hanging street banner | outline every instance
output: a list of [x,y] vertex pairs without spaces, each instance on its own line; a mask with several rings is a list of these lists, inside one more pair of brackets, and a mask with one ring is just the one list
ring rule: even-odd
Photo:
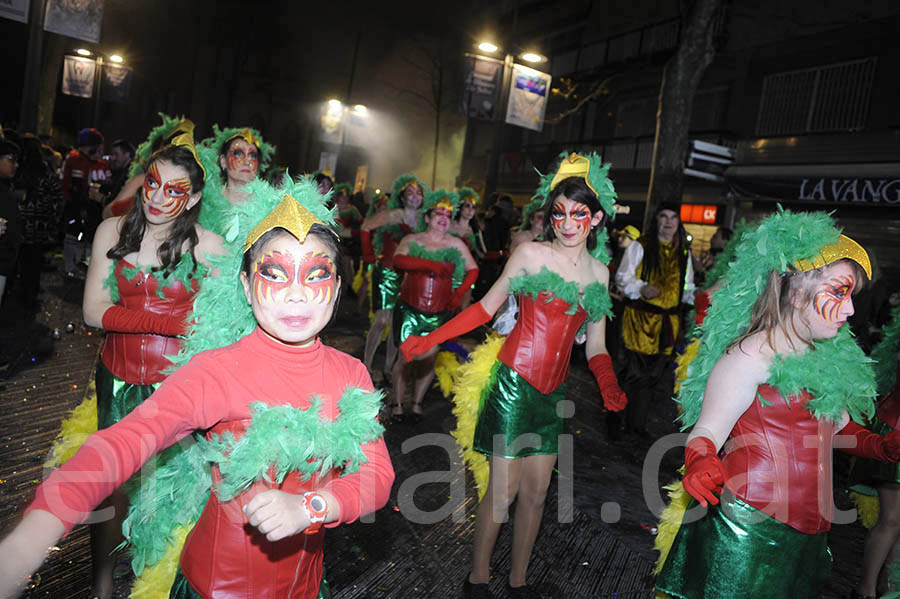
[[489,120],[493,120],[497,114],[504,67],[504,61],[468,54],[465,57],[465,68],[464,91],[461,106],[461,113],[468,117]]
[[537,131],[542,130],[552,75],[517,64],[513,66],[513,72],[510,84],[509,101],[507,108],[506,123]]
[[121,104],[126,104],[128,101],[132,71],[130,68],[110,63],[104,63],[102,67],[102,74],[101,97],[104,100]]
[[96,66],[96,62],[91,59],[76,56],[64,55],[62,86],[62,93],[69,95],[85,98],[91,98],[93,94],[94,81]]
[[0,17],[23,23],[28,23],[29,4],[29,0],[0,0]]
[[360,165],[357,169],[354,185],[354,193],[364,192],[366,188],[367,183],[367,179],[368,165]]
[[103,16],[104,0],[46,0],[46,13],[44,23],[44,29],[50,32],[94,43],[99,43]]

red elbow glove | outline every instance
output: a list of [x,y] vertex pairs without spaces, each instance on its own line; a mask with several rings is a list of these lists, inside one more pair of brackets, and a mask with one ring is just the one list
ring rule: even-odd
[[450,301],[450,309],[456,309],[461,305],[467,291],[471,289],[478,277],[479,271],[477,267],[466,271],[464,280],[456,289],[453,294]]
[[149,312],[128,309],[117,305],[113,305],[105,311],[102,317],[102,325],[105,330],[115,332],[154,334],[166,336],[178,336],[186,334],[188,325],[183,316],[162,315]]
[[627,397],[618,384],[609,354],[603,353],[592,356],[588,362],[589,367],[595,378],[600,389],[605,409],[614,412],[622,411],[626,406],[627,402]]
[[900,431],[893,431],[884,436],[874,433],[851,420],[838,434],[853,436],[856,440],[856,447],[841,447],[842,450],[853,455],[888,462],[900,462]]
[[365,263],[370,264],[375,264],[376,258],[372,242],[372,231],[368,230],[362,230],[360,235],[362,250],[362,258]]
[[707,502],[714,505],[718,504],[719,500],[716,494],[721,494],[727,473],[726,469],[717,455],[715,444],[707,437],[697,437],[689,441],[685,449],[685,464],[686,470],[683,480],[683,486],[686,491],[703,506],[707,507]]
[[398,270],[425,272],[449,276],[455,267],[450,263],[438,261],[401,254],[395,254],[393,258],[393,267]]
[[407,362],[418,356],[426,353],[434,346],[454,337],[464,334],[488,322],[491,316],[482,306],[480,302],[477,302],[434,331],[425,336],[410,336],[400,346],[400,350]]

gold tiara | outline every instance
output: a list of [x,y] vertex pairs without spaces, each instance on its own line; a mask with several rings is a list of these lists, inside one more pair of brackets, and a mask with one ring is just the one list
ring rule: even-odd
[[573,152],[561,162],[556,174],[551,181],[550,186],[551,191],[555,188],[557,184],[567,178],[574,177],[583,178],[587,186],[599,197],[597,190],[591,184],[589,179],[590,161],[585,157]]
[[243,251],[245,252],[261,237],[270,230],[280,227],[286,229],[300,242],[304,242],[313,224],[325,224],[289,194],[285,194],[279,204],[250,232],[245,240]]
[[[205,181],[205,179],[207,174],[204,166],[197,153],[192,133],[188,131],[180,133],[171,140],[170,145],[186,148],[190,151],[196,163],[200,166]],[[193,131],[193,123],[187,121],[190,125],[190,131]]]
[[260,142],[251,129],[245,128],[240,131],[234,135],[228,138],[225,143],[226,145],[234,139],[239,137],[243,139],[249,143],[254,145],[260,148]]
[[810,271],[828,265],[840,259],[848,259],[852,260],[861,266],[870,281],[872,277],[871,264],[867,252],[860,244],[845,235],[840,235],[838,241],[824,247],[815,255],[808,259],[796,260],[793,264],[799,271]]

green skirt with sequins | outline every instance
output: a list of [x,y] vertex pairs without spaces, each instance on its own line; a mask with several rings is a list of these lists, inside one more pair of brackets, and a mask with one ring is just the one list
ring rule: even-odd
[[375,263],[372,273],[372,311],[385,310],[391,310],[395,307],[403,276],[395,271]]
[[449,311],[444,311],[432,313],[423,312],[398,299],[394,308],[392,328],[396,336],[398,345],[412,335],[426,335],[443,325],[453,314]]
[[144,401],[155,391],[159,384],[141,385],[129,384],[113,375],[102,362],[98,361],[95,378],[97,398],[98,430],[110,427],[122,419]]
[[[818,590],[829,576],[832,560],[827,544],[826,533],[806,534],[770,517],[725,491],[718,506],[710,506],[708,513],[699,520],[684,524],[680,527],[656,584],[656,590],[681,599],[756,598],[779,599],[816,599]],[[692,501],[689,508],[697,506],[696,501]]]
[[474,449],[482,454],[510,458],[519,458],[531,455],[558,454],[558,437],[563,431],[563,419],[558,409],[558,402],[566,398],[566,382],[548,394],[541,393],[515,371],[501,362],[497,362],[492,369],[490,381],[482,395],[480,409],[474,437]]

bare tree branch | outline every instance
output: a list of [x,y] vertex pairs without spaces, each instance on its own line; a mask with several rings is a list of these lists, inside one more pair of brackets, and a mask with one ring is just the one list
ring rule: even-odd
[[[580,98],[574,106],[552,117],[544,119],[545,124],[557,124],[566,118],[577,113],[590,101],[602,96],[608,96],[610,92],[609,89],[609,83],[617,78],[621,77],[621,74],[615,74],[594,84],[589,92]],[[565,88],[554,92],[566,99],[569,99],[577,96],[577,85],[573,85],[567,80],[563,80]]]

